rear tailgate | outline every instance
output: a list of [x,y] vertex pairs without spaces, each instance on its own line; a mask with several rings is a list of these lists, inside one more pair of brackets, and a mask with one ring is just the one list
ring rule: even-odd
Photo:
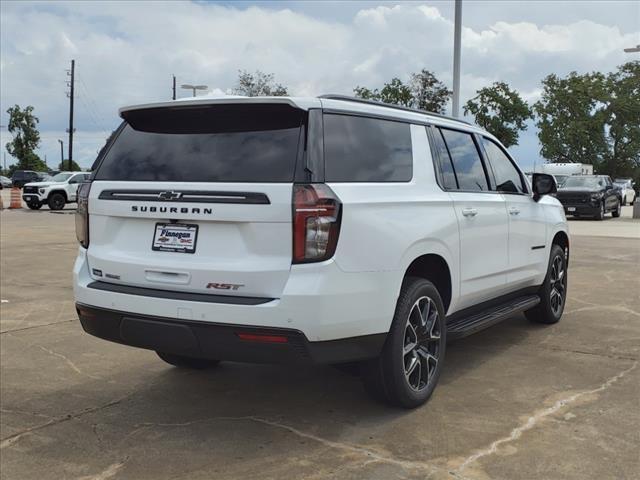
[[288,105],[259,105],[174,107],[130,112],[124,116],[127,121],[99,164],[90,192],[88,209],[90,242],[87,257],[92,277],[96,280],[133,286],[175,291],[273,298],[280,297],[288,278],[292,259],[291,203],[294,174],[305,113]]

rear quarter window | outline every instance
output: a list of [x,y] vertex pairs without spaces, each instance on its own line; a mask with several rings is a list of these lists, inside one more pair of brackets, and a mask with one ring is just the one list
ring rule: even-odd
[[411,180],[413,161],[410,128],[410,124],[379,119],[337,114],[325,114],[323,119],[324,129],[325,178],[327,182],[407,182]]

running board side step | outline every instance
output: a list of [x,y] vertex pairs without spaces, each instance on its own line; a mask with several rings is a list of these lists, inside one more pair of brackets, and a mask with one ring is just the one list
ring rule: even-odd
[[540,297],[537,295],[526,295],[514,299],[506,303],[501,304],[477,314],[460,318],[453,318],[447,322],[447,339],[449,340],[462,338],[494,325],[508,318],[517,313],[522,312],[534,307],[540,303]]

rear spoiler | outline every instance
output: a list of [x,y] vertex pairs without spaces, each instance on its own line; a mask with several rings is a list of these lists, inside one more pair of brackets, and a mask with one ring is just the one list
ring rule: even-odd
[[319,99],[310,97],[250,97],[225,96],[221,97],[200,97],[176,100],[172,101],[141,104],[126,106],[119,109],[119,115],[125,119],[128,112],[140,110],[175,108],[184,108],[213,105],[252,104],[285,104],[297,109],[308,110],[311,108],[321,108],[321,102]]

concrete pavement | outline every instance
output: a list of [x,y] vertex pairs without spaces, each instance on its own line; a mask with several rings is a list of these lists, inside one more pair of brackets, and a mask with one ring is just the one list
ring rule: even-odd
[[[291,479],[632,479],[640,473],[640,285],[637,271],[640,264],[640,239],[574,233],[569,278],[569,297],[563,321],[553,326],[532,325],[520,315],[476,335],[449,345],[444,374],[429,404],[414,411],[399,411],[369,400],[358,379],[328,367],[246,365],[226,362],[211,371],[181,371],[163,363],[151,352],[112,344],[86,335],[77,321],[72,302],[71,269],[77,246],[73,230],[73,215],[43,211],[3,211],[0,215],[1,251],[0,314],[0,470],[2,479]],[[589,228],[607,228],[620,220],[607,220]],[[572,230],[587,221],[569,222]]]

